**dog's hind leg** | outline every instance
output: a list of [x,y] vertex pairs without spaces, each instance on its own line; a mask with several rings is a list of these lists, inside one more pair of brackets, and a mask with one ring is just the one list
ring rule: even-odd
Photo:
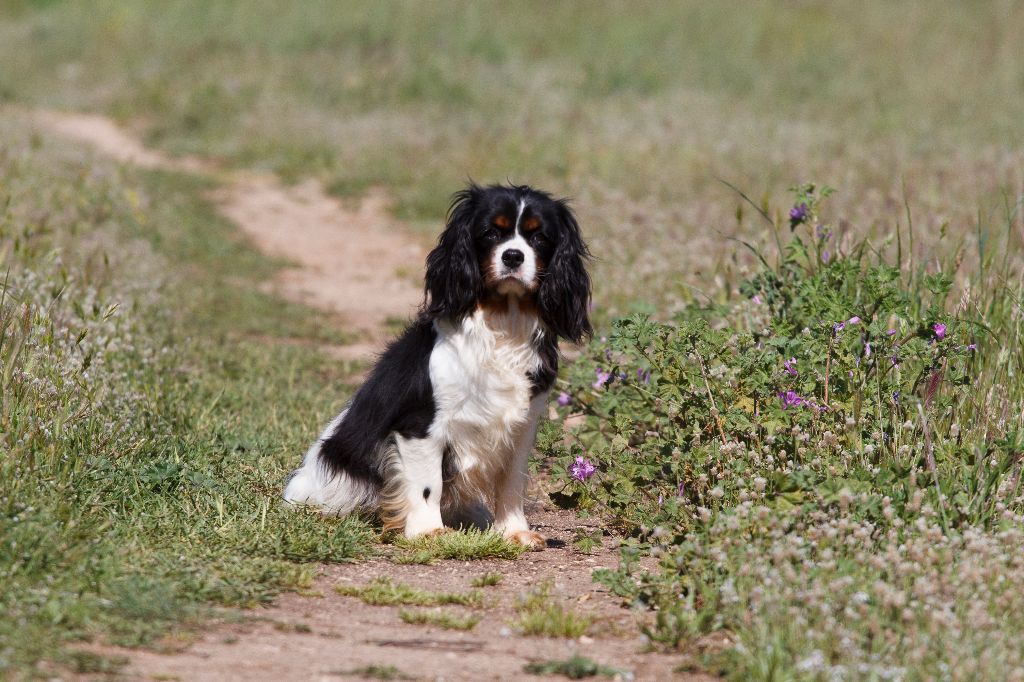
[[332,474],[321,460],[321,445],[334,431],[343,419],[347,411],[343,411],[330,422],[316,442],[309,448],[299,469],[295,470],[290,477],[283,493],[284,500],[291,505],[311,506],[319,509],[322,513],[332,515],[345,515],[361,507],[373,507],[376,493],[372,485],[356,480],[343,473]]
[[388,481],[384,489],[380,505],[385,529],[402,530],[407,538],[439,531],[444,528],[441,512],[443,478],[442,471],[443,443],[429,435],[424,438],[407,439],[395,434],[397,450],[388,468]]

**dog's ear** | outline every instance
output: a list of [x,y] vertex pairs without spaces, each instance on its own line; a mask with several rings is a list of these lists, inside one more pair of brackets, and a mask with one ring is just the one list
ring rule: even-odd
[[579,226],[575,216],[563,199],[556,202],[556,214],[559,225],[559,236],[555,251],[547,267],[538,292],[538,303],[541,316],[550,329],[560,337],[578,343],[591,335],[592,329],[588,313],[591,294],[591,282],[585,266],[591,256],[582,238]]
[[480,267],[474,247],[473,224],[483,192],[479,186],[473,184],[454,194],[447,216],[446,227],[439,239],[437,245],[427,257],[426,266],[424,313],[433,318],[445,318],[459,320],[472,311],[481,294],[483,285]]

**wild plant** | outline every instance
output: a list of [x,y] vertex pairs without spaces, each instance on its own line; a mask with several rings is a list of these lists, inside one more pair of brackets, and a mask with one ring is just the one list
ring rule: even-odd
[[[955,549],[973,541],[985,544],[985,555],[1007,562],[1020,547],[1021,390],[1017,385],[998,386],[996,378],[1018,368],[1018,351],[1004,340],[1018,337],[1020,288],[1010,285],[1007,268],[983,278],[958,276],[953,263],[909,268],[900,239],[893,255],[865,241],[840,240],[821,210],[830,188],[807,184],[793,189],[797,198],[783,221],[772,221],[779,245],[774,261],[757,249],[761,270],[739,287],[740,303],[689,307],[665,322],[641,314],[617,320],[608,336],[597,339],[573,367],[557,402],[561,411],[582,420],[568,440],[549,428],[543,435],[554,475],[564,483],[554,498],[567,506],[609,513],[633,539],[618,570],[598,573],[598,577],[629,601],[659,608],[648,635],[677,646],[715,628],[735,631],[734,670],[758,677],[804,664],[818,673],[831,666],[868,665],[872,674],[905,666],[927,609],[940,607],[961,615],[974,607],[969,587],[937,591],[933,601],[907,587],[929,579],[941,585],[978,558],[959,556]],[[876,559],[881,554],[897,555],[914,546],[936,560],[908,573]],[[1021,600],[1001,586],[1019,566],[987,586],[983,609]],[[635,560],[642,549],[663,557],[660,574],[642,574]],[[947,639],[926,652],[948,662]],[[849,612],[860,615],[830,629],[828,620]],[[1024,651],[1011,646],[1019,663]]]

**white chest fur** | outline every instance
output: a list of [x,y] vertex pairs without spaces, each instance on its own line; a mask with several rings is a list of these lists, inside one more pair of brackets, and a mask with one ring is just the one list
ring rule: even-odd
[[436,406],[436,416],[431,428],[432,435],[443,437],[452,449],[462,471],[478,468],[490,471],[504,467],[519,432],[527,421],[531,397],[531,382],[528,374],[541,366],[535,343],[540,330],[536,315],[521,310],[513,298],[507,307],[496,311],[478,310],[459,324],[437,323],[438,338],[430,359],[430,374]]

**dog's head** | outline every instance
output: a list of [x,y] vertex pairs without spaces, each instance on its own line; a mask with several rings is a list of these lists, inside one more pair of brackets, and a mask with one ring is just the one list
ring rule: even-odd
[[549,194],[524,186],[478,186],[473,184],[454,195],[447,217],[447,224],[436,247],[427,258],[425,313],[434,317],[460,319],[487,300],[511,296],[534,301],[544,324],[558,336],[577,342],[591,333],[588,311],[590,295],[590,281],[585,267],[589,254],[574,215],[564,200],[553,199]]

